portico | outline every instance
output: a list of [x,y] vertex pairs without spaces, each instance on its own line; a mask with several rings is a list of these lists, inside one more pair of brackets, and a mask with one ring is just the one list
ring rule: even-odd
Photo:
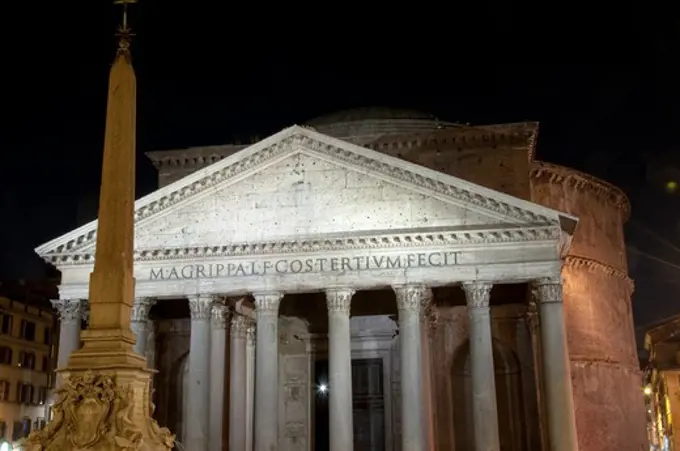
[[[138,354],[148,354],[148,317],[151,307],[172,299],[186,299],[190,313],[186,408],[184,441],[197,451],[222,449],[225,435],[234,450],[312,449],[313,358],[324,353],[314,351],[314,333],[308,322],[281,310],[288,297],[314,292],[324,297],[327,315],[328,394],[331,450],[352,450],[358,425],[354,421],[352,360],[368,350],[355,345],[367,327],[353,326],[355,303],[370,303],[359,294],[371,290],[391,291],[397,316],[391,320],[398,337],[386,337],[392,368],[382,366],[391,387],[383,385],[391,410],[384,428],[384,449],[408,451],[431,450],[451,419],[440,403],[446,389],[433,369],[442,346],[429,322],[443,302],[432,291],[448,287],[463,287],[467,316],[474,444],[477,451],[500,450],[491,293],[495,285],[530,284],[539,307],[542,363],[536,374],[544,380],[550,450],[573,451],[577,450],[561,292],[561,259],[576,225],[576,218],[299,127],[292,127],[136,201],[135,292],[137,301],[132,315]],[[97,225],[95,221],[38,248],[38,253],[62,271],[60,298],[67,304],[87,298]],[[242,303],[225,302],[234,298],[247,298],[255,308],[253,312]]]

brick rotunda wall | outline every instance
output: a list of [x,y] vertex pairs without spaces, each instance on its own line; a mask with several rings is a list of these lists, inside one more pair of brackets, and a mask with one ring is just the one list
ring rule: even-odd
[[623,232],[623,224],[628,216],[629,205],[625,195],[615,187],[572,169],[535,161],[531,172],[532,200],[537,203],[578,216],[580,220],[563,268],[564,300],[579,444],[581,451],[636,451],[647,449],[643,398],[641,390],[642,380],[638,365],[631,304],[633,284],[627,275],[626,253]]

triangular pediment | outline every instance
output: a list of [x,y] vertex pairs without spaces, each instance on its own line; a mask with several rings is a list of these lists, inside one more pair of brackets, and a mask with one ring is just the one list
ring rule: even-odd
[[[136,251],[223,246],[336,236],[342,236],[411,230],[445,230],[472,233],[478,230],[509,229],[525,226],[557,226],[565,215],[541,206],[478,186],[460,179],[326,136],[305,128],[294,126],[138,200],[135,205]],[[54,262],[67,255],[91,256],[95,246],[97,222],[93,222],[35,249],[38,254]]]

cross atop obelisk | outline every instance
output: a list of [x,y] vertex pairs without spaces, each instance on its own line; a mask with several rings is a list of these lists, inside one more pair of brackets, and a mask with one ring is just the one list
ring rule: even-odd
[[123,21],[118,30],[119,44],[110,72],[97,237],[94,267],[90,280],[89,300],[90,310],[88,327],[82,334],[83,347],[71,355],[67,368],[60,368],[64,382],[57,392],[58,399],[53,406],[54,418],[44,429],[32,433],[26,441],[25,448],[30,451],[72,451],[88,449],[103,451],[139,450],[148,451],[168,451],[173,448],[174,438],[167,429],[159,427],[152,417],[151,388],[152,371],[148,370],[145,359],[132,350],[135,338],[130,328],[131,309],[134,301],[134,277],[133,273],[136,127],[136,83],[130,50],[132,34],[127,23],[127,6],[137,0],[115,0],[116,4],[123,4]]

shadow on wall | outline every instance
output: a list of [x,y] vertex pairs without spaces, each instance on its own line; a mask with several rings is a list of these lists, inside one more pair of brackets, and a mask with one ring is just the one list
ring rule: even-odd
[[[524,413],[521,370],[519,359],[513,350],[496,339],[493,339],[493,348],[496,394],[499,423],[499,437],[502,450],[519,451],[526,449],[526,439],[523,425],[528,419],[524,418]],[[456,352],[452,366],[452,383],[453,405],[455,440],[456,449],[474,449],[473,407],[470,360],[470,344],[467,340]]]

